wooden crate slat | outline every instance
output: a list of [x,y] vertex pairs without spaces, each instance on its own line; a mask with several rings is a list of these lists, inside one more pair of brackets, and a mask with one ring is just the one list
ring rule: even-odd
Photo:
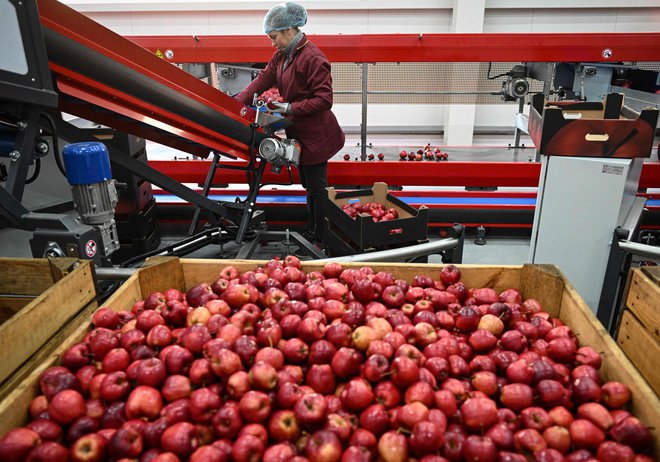
[[640,322],[644,325],[656,342],[660,340],[660,287],[654,279],[651,272],[642,271],[641,267],[631,271],[631,277],[628,294],[626,301],[626,305],[635,315]]
[[[37,298],[22,309],[0,327],[0,383],[7,379],[10,374],[27,359],[65,323],[91,301],[96,296],[91,262],[83,262],[78,270],[67,275],[56,285],[52,285]],[[46,273],[50,276],[50,267],[46,267]]]
[[98,304],[94,299],[78,315],[68,322],[26,361],[18,370],[14,371],[11,375],[2,385],[0,389],[0,400],[14,390],[18,388],[29,375],[43,363],[47,360],[54,350],[59,347],[69,339],[74,332],[85,323],[85,330],[89,324],[91,317],[98,307]]
[[36,297],[29,297],[5,296],[0,298],[0,324],[2,324],[8,320],[24,307],[28,304],[32,302]]
[[641,267],[640,270],[642,272],[657,285],[660,285],[660,267],[656,266],[644,266],[646,267]]
[[158,257],[151,259],[147,262],[148,266],[141,268],[139,272],[140,286],[143,299],[151,293],[158,291],[162,291],[169,288],[179,287],[184,285],[183,271],[180,262],[169,258]]
[[660,394],[660,371],[658,368],[658,358],[660,358],[660,345],[652,335],[636,317],[629,310],[625,310],[622,316],[621,322],[617,339],[617,343],[633,363],[654,390],[656,394]]
[[47,355],[45,360],[41,362],[35,362],[29,373],[22,381],[12,388],[7,388],[6,393],[0,403],[0,434],[4,434],[11,429],[25,424],[29,415],[29,408],[31,400],[38,394],[39,388],[39,377],[45,370],[54,365],[56,365],[61,355],[70,347],[83,339],[86,334],[90,329],[91,321],[91,317],[88,315],[80,318],[81,321],[69,336],[62,339],[59,343],[54,344],[58,346]]
[[54,283],[50,269],[50,265],[47,259],[33,259],[3,258],[0,264],[0,293],[4,294],[25,295],[39,295],[50,287]]
[[640,375],[631,362],[617,345],[590,309],[571,285],[567,284],[564,290],[560,312],[560,319],[569,326],[578,337],[580,344],[590,346],[601,354],[603,362],[600,372],[604,381],[618,381],[627,385],[633,393],[632,412],[648,427],[653,427],[652,433],[655,441],[655,447],[660,448],[660,400],[657,395]]
[[520,289],[524,298],[533,298],[539,301],[544,310],[556,317],[559,316],[563,293],[565,280],[555,266],[549,265],[525,265],[522,270],[521,274]]
[[[519,285],[521,265],[504,266],[478,265],[460,265],[463,279],[468,278],[476,283],[473,287],[491,287],[498,291],[502,291]],[[253,269],[259,265],[264,265],[267,261],[245,260],[215,260],[193,259],[182,259],[183,268],[187,289],[202,282],[212,282],[214,278],[217,278],[221,269],[230,265],[235,267],[241,272]],[[343,268],[360,268],[364,266],[369,266],[376,272],[381,271],[396,272],[397,278],[401,278],[411,282],[415,275],[422,274],[438,280],[441,269],[447,265],[437,264],[428,264],[421,266],[416,266],[406,263],[390,263],[386,264],[351,262],[352,263],[342,263]],[[312,261],[303,261],[302,268],[305,272],[322,270],[325,264]]]

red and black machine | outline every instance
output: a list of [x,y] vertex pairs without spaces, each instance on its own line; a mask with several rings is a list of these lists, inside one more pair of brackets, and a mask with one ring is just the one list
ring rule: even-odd
[[[247,107],[137,45],[54,0],[20,2],[3,0],[0,5],[9,25],[3,33],[10,34],[9,43],[17,45],[5,65],[0,67],[0,116],[4,149],[10,161],[5,188],[0,188],[3,214],[12,226],[39,231],[40,238],[32,241],[33,253],[37,256],[44,254],[85,256],[82,248],[98,246],[91,232],[65,216],[32,213],[20,203],[30,166],[50,149],[59,160],[59,143],[77,143],[104,140],[113,169],[126,171],[150,185],[154,184],[202,210],[208,220],[238,243],[243,241],[247,232],[263,223],[263,213],[255,208],[256,198],[267,163],[277,170],[297,163],[299,148],[295,141],[278,138],[272,132],[282,127],[283,118]],[[101,133],[79,128],[64,119],[62,114],[70,114],[142,139],[148,139],[201,158],[216,155],[246,161],[232,167],[247,176],[250,191],[246,200],[229,202],[213,201],[148,165],[145,159],[136,159],[123,144]],[[110,257],[100,252],[94,255],[99,262]],[[94,209],[101,204],[87,204]]]

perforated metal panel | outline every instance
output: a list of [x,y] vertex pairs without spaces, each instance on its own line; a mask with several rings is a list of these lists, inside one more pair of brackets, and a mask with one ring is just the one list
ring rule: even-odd
[[[501,98],[502,82],[506,80],[506,75],[518,62],[492,62],[386,63],[368,63],[368,104],[517,104],[514,100],[506,103]],[[332,68],[335,103],[342,104],[361,104],[362,76],[362,65],[355,63],[333,63]],[[660,72],[660,62],[623,62],[621,66],[631,66],[644,70]],[[543,81],[529,78],[529,93],[543,92]]]
[[[503,104],[500,93],[505,76],[518,63],[510,62],[492,63],[489,70],[489,63],[475,62],[466,62],[444,63],[376,63],[368,64],[368,104]],[[333,63],[332,68],[335,103],[361,104],[361,87],[362,70],[361,65],[352,63]],[[530,92],[539,92],[543,90],[543,82],[530,80]]]

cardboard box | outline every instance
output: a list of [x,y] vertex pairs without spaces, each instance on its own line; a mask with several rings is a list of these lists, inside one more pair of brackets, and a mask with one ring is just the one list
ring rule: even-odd
[[[416,209],[388,193],[387,183],[376,182],[371,189],[337,192],[333,187],[327,188],[328,194],[324,212],[330,223],[350,239],[356,249],[362,250],[370,248],[381,248],[387,246],[413,242],[427,239],[428,211],[426,205]],[[399,218],[394,220],[374,222],[372,216],[365,214],[358,215],[355,219],[351,217],[342,210],[342,206],[354,202],[376,202],[384,205],[386,209],[393,208],[397,210]]]
[[602,102],[563,101],[555,102],[547,102],[543,94],[537,94],[532,97],[529,118],[528,130],[537,150],[541,155],[558,156],[602,157],[633,158],[650,156],[655,132],[658,120],[658,109],[644,109],[636,119],[629,119],[622,116],[622,111],[624,99],[622,94],[608,94]]

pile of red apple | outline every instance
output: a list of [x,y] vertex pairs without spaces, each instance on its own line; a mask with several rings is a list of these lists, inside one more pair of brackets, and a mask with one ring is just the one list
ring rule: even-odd
[[283,97],[279,93],[279,89],[275,87],[267,90],[262,93],[257,99],[257,100],[262,102],[266,104],[269,109],[275,108],[270,103],[277,102],[284,102]]
[[449,156],[447,152],[443,152],[437,146],[434,150],[429,143],[423,149],[419,149],[416,151],[411,150],[410,152],[403,150],[399,153],[400,160],[411,160],[422,161],[423,159],[440,161],[441,160],[447,160]]
[[7,433],[0,441],[1,462],[192,461],[333,462],[337,461],[434,462],[452,461],[621,462],[651,462],[652,438],[647,428],[625,409],[632,396],[626,384],[601,381],[601,356],[589,346],[580,346],[578,335],[558,319],[551,317],[535,299],[525,299],[513,288],[498,294],[491,288],[465,288],[456,265],[445,266],[436,280],[419,274],[410,283],[370,268],[345,269],[338,263],[327,263],[321,272],[302,272],[298,258],[290,256],[242,273],[227,265],[212,284],[202,283],[183,293],[174,288],[153,294],[123,312],[101,307],[93,316],[93,330],[61,356],[61,365],[48,368],[40,377],[40,394],[30,402],[30,423]]
[[367,214],[371,216],[374,222],[384,221],[388,221],[396,219],[399,217],[398,212],[395,208],[386,209],[384,204],[373,202],[367,202],[363,203],[359,202],[353,202],[342,205],[342,210],[352,218],[356,219],[359,214]]

